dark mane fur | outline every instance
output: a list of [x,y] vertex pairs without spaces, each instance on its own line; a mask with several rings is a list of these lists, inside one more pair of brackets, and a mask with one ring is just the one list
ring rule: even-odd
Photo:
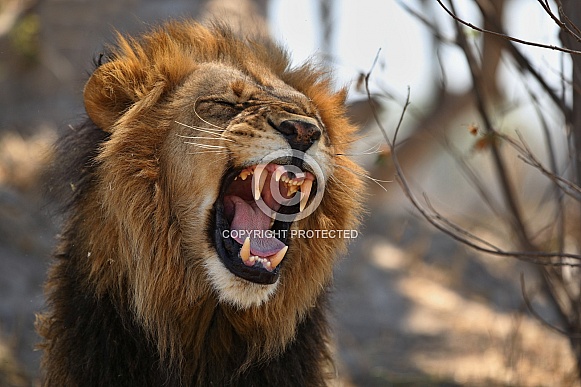
[[96,158],[100,145],[109,138],[110,134],[97,127],[90,119],[86,118],[84,123],[74,126],[70,126],[66,132],[61,135],[54,148],[54,161],[49,167],[45,176],[47,194],[53,203],[57,204],[58,211],[64,215],[74,210],[75,204],[82,198],[95,182],[94,173],[97,163]]

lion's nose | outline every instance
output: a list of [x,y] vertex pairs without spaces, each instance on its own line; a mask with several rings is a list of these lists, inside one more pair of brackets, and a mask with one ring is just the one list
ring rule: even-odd
[[304,152],[310,148],[313,143],[321,137],[321,129],[317,126],[308,122],[297,120],[285,120],[279,124],[276,128],[285,138],[291,147],[292,148]]

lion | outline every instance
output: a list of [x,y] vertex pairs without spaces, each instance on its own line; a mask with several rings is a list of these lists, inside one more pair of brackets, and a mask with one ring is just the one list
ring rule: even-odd
[[65,133],[56,145],[53,190],[63,201],[65,220],[46,285],[47,309],[36,321],[41,338],[43,378],[45,386],[224,386],[324,386],[334,377],[326,310],[334,263],[345,250],[348,239],[338,234],[356,228],[361,210],[362,171],[347,155],[358,130],[345,116],[346,89],[335,90],[327,71],[310,63],[293,68],[286,52],[267,38],[238,36],[219,23],[199,24],[192,21],[171,21],[151,29],[138,38],[118,36],[116,44],[100,57],[83,90],[87,121]]

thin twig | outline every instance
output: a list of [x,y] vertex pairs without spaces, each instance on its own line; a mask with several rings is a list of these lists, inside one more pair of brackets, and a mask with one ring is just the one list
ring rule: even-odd
[[[559,176],[559,171],[553,141],[547,121],[542,111],[537,97],[530,88],[527,83],[523,80],[522,84],[524,85],[527,92],[533,103],[534,108],[541,125],[546,144],[547,153],[548,155],[552,175]],[[561,193],[560,184],[554,183],[553,195],[557,203],[555,213],[555,222],[551,223],[557,225],[557,231],[556,233],[560,252],[564,251],[565,237],[565,223],[564,198],[563,194]]]
[[560,29],[567,33],[579,42],[581,42],[581,38],[577,33],[572,30],[553,13],[547,1],[543,2],[543,0],[537,0],[541,6],[544,10],[551,18]]
[[517,130],[517,135],[519,138],[520,144],[510,137],[505,135],[499,134],[499,137],[514,148],[519,153],[518,157],[524,162],[534,167],[556,184],[566,194],[576,200],[581,200],[581,187],[572,182],[571,181],[560,176],[547,169],[536,157],[525,142],[521,134]]
[[[508,51],[522,70],[527,72],[533,76],[546,93],[565,115],[567,117],[569,117],[571,113],[570,107],[566,104],[564,96],[559,97],[554,91],[552,87],[546,82],[545,77],[538,72],[531,64],[530,60],[524,56],[514,42],[509,40],[505,40],[506,45],[505,46]],[[505,35],[506,35],[503,28],[498,19],[490,15],[483,13],[483,17],[487,18],[488,23],[492,24],[495,29]],[[484,12],[482,7],[480,11]]]
[[[580,267],[581,263],[564,262],[560,260],[558,263],[550,261],[555,258],[570,258],[576,260],[581,260],[581,255],[565,253],[557,253],[534,251],[506,251],[487,241],[474,235],[466,230],[452,223],[436,211],[433,207],[427,208],[421,205],[413,193],[406,179],[396,154],[395,149],[397,142],[397,137],[401,127],[406,111],[407,106],[409,105],[410,93],[408,88],[408,95],[393,136],[391,141],[378,115],[374,113],[374,118],[386,142],[391,150],[392,161],[396,172],[396,180],[402,189],[404,193],[413,206],[426,220],[436,228],[458,241],[474,250],[498,256],[511,257],[527,262],[545,266],[563,266]],[[365,85],[368,95],[370,95],[368,81]],[[366,76],[368,80],[374,67],[373,65],[370,71]]]
[[432,34],[438,41],[446,43],[454,43],[454,40],[445,36],[441,33],[439,29],[434,22],[430,20],[426,17],[410,7],[401,0],[397,0],[396,3],[408,13],[413,16],[426,26],[430,30]]
[[521,288],[521,292],[526,306],[528,310],[533,316],[536,319],[548,328],[560,334],[570,338],[581,338],[581,335],[576,335],[555,326],[547,321],[534,309],[526,291],[525,284],[524,275],[522,272],[520,278]]
[[459,165],[462,172],[465,177],[471,184],[481,198],[492,212],[496,215],[500,217],[501,213],[494,201],[493,197],[486,190],[485,184],[482,184],[477,174],[456,148],[448,141],[445,141],[444,144],[447,151],[454,159],[457,165]]
[[[529,250],[533,249],[519,206],[510,181],[505,163],[496,141],[491,141],[490,145],[490,149],[501,189],[509,211],[512,218],[513,228],[517,235],[522,246]],[[483,81],[481,78],[481,70],[478,66],[471,49],[469,46],[463,31],[460,28],[460,24],[456,23],[457,32],[459,45],[466,57],[472,78],[475,97],[476,97],[476,105],[484,124],[484,128],[487,134],[493,136],[498,135],[494,129],[486,108]],[[455,14],[454,4],[452,0],[450,0],[450,5],[452,10]]]
[[443,4],[441,0],[436,0],[441,7],[455,20],[460,23],[470,28],[479,32],[489,34],[503,38],[507,40],[513,41],[520,44],[554,50],[576,55],[580,55],[581,51],[573,50],[557,46],[538,43],[528,41],[520,39],[501,33],[484,29],[476,26],[470,23],[465,21],[457,16],[454,12],[449,9]]
[[581,29],[574,23],[572,21],[564,11],[563,6],[561,0],[554,0],[558,6],[559,14],[577,33],[579,35],[581,35]]

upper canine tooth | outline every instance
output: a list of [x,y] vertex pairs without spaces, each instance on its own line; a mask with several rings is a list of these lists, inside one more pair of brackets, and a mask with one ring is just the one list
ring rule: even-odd
[[254,195],[253,195],[255,200],[259,200],[261,196],[261,193],[266,181],[268,173],[264,170],[262,170],[259,177],[258,178],[254,177],[253,191]]
[[277,267],[280,263],[284,257],[288,249],[288,246],[285,246],[277,253],[276,254],[274,257],[270,258],[270,267],[273,269]]
[[245,262],[246,262],[249,260],[250,256],[250,239],[248,236],[245,240],[240,252],[241,259]]
[[275,174],[275,181],[278,182],[282,179],[281,178],[286,171],[285,171],[283,167],[280,167],[276,169]]
[[308,200],[310,195],[310,193],[312,186],[312,180],[304,180],[302,185],[301,186],[301,195],[299,211],[302,212],[306,206]]

